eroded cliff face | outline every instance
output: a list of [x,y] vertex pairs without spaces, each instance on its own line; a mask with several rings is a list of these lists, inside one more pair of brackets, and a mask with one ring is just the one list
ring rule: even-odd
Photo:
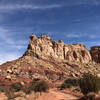
[[31,35],[30,37],[30,41],[27,52],[24,54],[33,55],[31,54],[37,55],[43,57],[45,54],[45,56],[49,56],[61,59],[63,59],[71,61],[75,61],[83,63],[89,63],[87,62],[91,61],[91,56],[89,52],[85,46],[81,44],[73,44],[69,45],[63,44],[65,43],[61,40],[60,40],[57,42],[51,40],[51,37],[47,36],[48,35],[43,35],[39,38],[38,39],[35,35]]
[[94,62],[99,63],[100,63],[100,46],[93,46],[92,48],[91,46],[90,54],[91,52],[92,59]]
[[[9,85],[12,82],[18,82],[16,81],[28,82],[35,78],[44,79],[50,81],[56,81],[60,79],[64,79],[67,77],[81,77],[84,73],[88,73],[97,74],[100,78],[100,63],[95,63],[91,60],[97,61],[95,62],[100,62],[100,47],[92,47],[90,51],[90,53],[84,45],[80,44],[75,44],[67,45],[61,40],[57,41],[59,42],[52,41],[52,40],[49,36],[43,35],[39,38],[38,39],[35,35],[31,35],[30,38],[30,42],[28,46],[27,50],[23,56],[16,60],[0,65],[0,80],[2,80],[1,84]],[[5,75],[3,74],[6,73]],[[9,83],[6,83],[7,82]]]

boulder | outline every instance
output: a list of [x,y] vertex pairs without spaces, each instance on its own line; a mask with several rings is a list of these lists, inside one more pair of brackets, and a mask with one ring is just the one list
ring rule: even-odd
[[10,74],[9,73],[6,77],[6,79],[11,80],[11,78],[12,78]]

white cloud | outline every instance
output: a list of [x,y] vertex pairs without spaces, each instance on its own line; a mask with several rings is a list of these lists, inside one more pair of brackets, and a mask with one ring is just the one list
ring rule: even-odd
[[2,53],[4,54],[0,54],[0,64],[2,64],[8,61],[11,61],[16,59],[20,57],[22,55],[20,55],[16,53]]
[[22,49],[27,47],[23,45],[13,45],[12,48],[19,49],[19,50]]
[[100,46],[100,41],[88,41],[84,42],[78,42],[84,44],[85,45],[89,48],[91,48],[93,46]]
[[100,5],[100,1],[98,0],[79,0],[75,1],[77,0],[71,0],[74,2],[69,2],[65,1],[65,3],[58,2],[60,3],[58,4],[54,3],[56,4],[46,4],[42,5],[44,4],[38,5],[37,6],[34,2],[33,4],[31,3],[24,3],[26,2],[20,3],[20,2],[15,4],[14,2],[14,4],[10,3],[9,2],[5,4],[3,3],[0,4],[0,9],[1,13],[2,11],[17,10],[24,10],[22,9],[26,10],[24,9],[38,10],[44,10],[56,8],[66,7],[64,6],[68,7],[72,6],[85,5]]
[[78,38],[82,36],[78,34],[73,33],[75,34],[65,34],[66,37],[71,38]]
[[95,5],[100,5],[100,0],[90,0],[90,2],[88,3]]
[[16,41],[18,42],[14,41],[14,39],[10,37],[10,36],[14,33],[10,32],[11,31],[3,28],[0,28],[0,39],[2,39],[2,42],[1,40],[0,45],[4,45],[7,44],[5,45],[10,46],[10,48],[20,49],[25,48],[25,46],[28,42],[29,41],[24,40],[20,40]]
[[89,36],[89,34],[83,33],[65,33],[65,35],[64,33],[65,37],[70,38],[81,38],[87,36]]
[[72,4],[75,5],[83,5],[81,4],[88,5],[97,5],[95,6],[100,5],[100,0],[77,0],[77,1]]
[[87,37],[91,39],[93,39],[100,38],[100,36],[96,34],[94,34],[86,33],[88,34],[84,33],[74,33],[68,34],[69,33],[65,34],[64,33],[65,37],[70,38],[78,38]]
[[89,35],[89,38],[94,39],[99,37],[96,35]]
[[25,46],[26,42],[25,40],[20,40],[16,42],[16,40],[15,42],[13,36],[12,38],[10,37],[13,33],[11,31],[4,28],[0,28],[0,64],[4,63],[4,62],[13,60],[18,58],[22,55],[20,54],[21,52],[20,53],[21,49],[26,48]]
[[2,42],[5,42],[9,44],[14,44],[14,41],[13,40],[9,38],[9,34],[12,34],[8,31],[10,30],[5,29],[0,27],[0,39],[1,39],[5,40]]
[[0,10],[16,10],[25,9],[38,10],[44,10],[49,9],[62,7],[63,6],[58,4],[46,5],[42,5],[38,6],[29,4],[25,5],[27,4],[19,5],[21,4],[12,5],[8,4],[10,5],[5,4],[7,5],[0,5]]

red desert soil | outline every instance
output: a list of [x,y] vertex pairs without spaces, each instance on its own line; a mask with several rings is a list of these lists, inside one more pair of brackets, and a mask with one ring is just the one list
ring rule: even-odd
[[70,93],[59,91],[52,89],[50,89],[48,93],[44,93],[36,100],[75,100],[79,99],[79,97],[74,95]]
[[[80,93],[79,94],[73,93],[71,91],[67,91],[68,90],[60,91],[56,89],[50,89],[47,93],[43,93],[40,96],[39,95],[35,95],[32,93],[32,94],[28,95],[26,97],[28,97],[28,98],[23,98],[23,97],[15,98],[14,100],[78,100],[80,96],[81,97],[81,95],[79,95]],[[0,93],[0,100],[8,100],[7,97],[4,93]],[[20,99],[19,99],[20,98]]]

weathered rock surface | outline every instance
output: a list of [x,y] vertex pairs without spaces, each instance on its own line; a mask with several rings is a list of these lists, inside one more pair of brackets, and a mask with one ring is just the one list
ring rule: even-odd
[[63,59],[71,61],[77,61],[83,63],[89,63],[87,62],[91,61],[91,56],[89,52],[85,46],[81,44],[73,44],[69,45],[63,44],[65,43],[61,40],[57,41],[59,42],[52,41],[50,37],[46,35],[43,35],[39,38],[38,39],[35,35],[31,35],[33,36],[30,36],[30,43],[28,47],[28,49],[26,53],[26,55],[29,54],[27,55],[31,55],[33,54],[38,56],[42,56],[43,57],[44,55],[49,56],[55,57],[56,58]]
[[92,60],[98,63],[100,63],[100,46],[93,46],[92,48],[91,46],[90,54],[91,52]]
[[[63,78],[64,79],[67,77],[80,77],[83,73],[87,73],[88,72],[94,74],[98,74],[96,75],[100,76],[100,65],[99,63],[95,63],[91,60],[94,59],[96,62],[99,58],[99,49],[92,49],[91,54],[90,56],[90,53],[84,45],[80,44],[74,44],[68,45],[64,44],[62,40],[57,41],[59,42],[52,41],[50,37],[45,35],[43,35],[39,38],[38,39],[35,35],[31,35],[30,38],[30,42],[27,50],[23,56],[16,60],[8,62],[4,64],[0,65],[0,80],[1,80],[0,84],[6,85],[10,85],[12,80],[12,83],[20,81],[21,82],[27,82],[29,83],[33,78],[37,78],[44,79],[48,81],[55,81]],[[95,51],[98,56],[97,57],[96,56],[97,60],[95,60]],[[92,54],[92,58],[91,56]],[[4,82],[5,81],[7,82]]]

